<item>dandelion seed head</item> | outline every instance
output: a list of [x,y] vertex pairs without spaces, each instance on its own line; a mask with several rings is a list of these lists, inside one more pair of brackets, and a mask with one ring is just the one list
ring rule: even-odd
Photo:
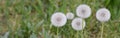
[[83,5],[79,5],[76,10],[76,15],[82,18],[88,18],[91,14],[91,8],[87,5],[85,4],[81,4]]
[[58,12],[54,13],[51,17],[51,22],[54,26],[59,27],[60,27],[66,24],[67,20],[66,16],[61,12]]
[[74,14],[70,12],[66,14],[67,19],[73,19],[74,18]]
[[108,21],[109,20],[111,15],[110,16],[110,11],[109,10],[105,8],[102,8],[98,10],[96,14],[97,21],[98,20],[102,22]]
[[85,21],[83,19],[79,18],[74,18],[76,19],[73,19],[71,24],[73,29],[76,30],[80,30],[84,29],[85,25]]

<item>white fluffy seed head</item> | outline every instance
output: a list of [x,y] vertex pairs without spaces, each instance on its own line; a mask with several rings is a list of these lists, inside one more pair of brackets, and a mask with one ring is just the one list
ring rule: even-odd
[[96,14],[97,21],[98,20],[101,22],[105,22],[109,20],[111,15],[109,10],[105,8],[102,8],[98,10]]
[[66,15],[67,19],[73,19],[74,18],[74,14],[70,12],[69,11]]
[[54,13],[51,17],[51,21],[54,26],[59,27],[64,26],[66,24],[67,20],[66,16],[61,12],[58,12]]
[[88,18],[91,14],[91,8],[87,5],[85,4],[81,4],[83,5],[79,5],[76,10],[76,15],[82,18]]
[[80,18],[77,18],[73,19],[73,20],[71,24],[73,29],[76,30],[80,30],[84,29],[85,25],[85,21]]

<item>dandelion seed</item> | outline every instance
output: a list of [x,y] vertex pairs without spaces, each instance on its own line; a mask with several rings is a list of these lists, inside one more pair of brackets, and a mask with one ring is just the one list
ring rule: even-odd
[[85,21],[80,18],[77,18],[73,19],[73,20],[71,24],[73,29],[76,30],[80,30],[84,29],[85,25]]
[[67,19],[73,19],[74,18],[74,14],[70,12],[66,14]]
[[51,21],[54,26],[59,27],[60,27],[66,24],[67,20],[66,16],[61,12],[57,12],[53,14],[51,18]]
[[81,4],[83,5],[79,5],[76,10],[76,15],[82,18],[88,18],[91,14],[91,8],[87,5],[85,4]]
[[105,8],[102,8],[98,10],[96,14],[97,21],[98,20],[102,22],[108,21],[109,20],[111,15],[110,16],[110,11],[109,10]]

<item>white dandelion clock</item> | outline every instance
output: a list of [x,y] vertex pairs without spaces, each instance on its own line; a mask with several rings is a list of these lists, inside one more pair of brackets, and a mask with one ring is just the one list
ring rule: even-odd
[[109,10],[105,8],[102,8],[98,10],[96,14],[97,21],[98,20],[102,22],[108,21],[109,20],[111,15],[110,16],[110,11]]
[[74,14],[70,12],[66,14],[67,19],[73,19],[74,18]]
[[79,5],[76,10],[76,15],[82,18],[88,18],[91,14],[91,8],[87,5],[85,4],[81,4],[83,5]]
[[76,30],[80,30],[84,29],[85,25],[85,21],[80,18],[77,18],[73,19],[73,20],[71,24],[73,29]]
[[61,12],[57,12],[53,14],[51,18],[51,21],[54,26],[59,27],[60,27],[66,24],[67,20],[66,16]]

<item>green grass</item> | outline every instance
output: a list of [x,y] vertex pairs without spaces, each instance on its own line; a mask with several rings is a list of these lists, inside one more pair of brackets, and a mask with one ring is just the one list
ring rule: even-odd
[[0,38],[7,38],[5,37],[12,38],[56,38],[57,31],[57,27],[52,26],[51,22],[50,21],[51,15],[55,12],[64,12],[64,14],[65,14],[70,11],[71,13],[72,11],[75,15],[76,17],[76,7],[81,4],[86,4],[90,6],[92,10],[92,14],[89,18],[85,19],[86,21],[86,25],[85,29],[81,30],[83,31],[78,31],[78,32],[74,30],[71,26],[71,21],[73,20],[68,20],[66,25],[62,27],[58,28],[59,36],[59,37],[64,38],[76,38],[78,34],[78,37],[81,38],[100,38],[101,31],[101,27],[102,23],[101,23],[96,19],[95,15],[97,10],[101,8],[105,8],[109,9],[111,13],[111,17],[109,21],[104,24],[103,38],[119,38],[120,36],[120,0],[0,0]]

